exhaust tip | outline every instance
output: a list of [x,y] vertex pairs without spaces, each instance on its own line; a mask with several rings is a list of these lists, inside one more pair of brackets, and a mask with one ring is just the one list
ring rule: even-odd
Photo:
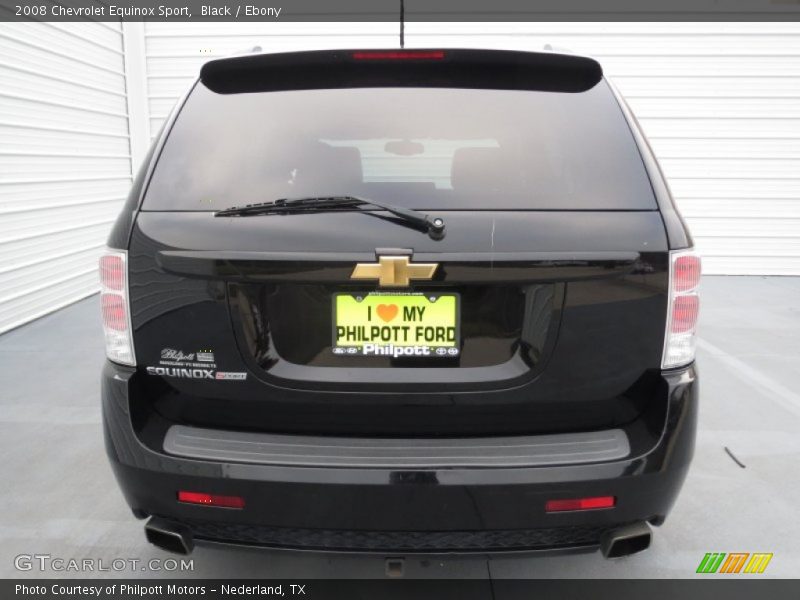
[[194,547],[192,535],[187,527],[161,519],[153,517],[145,525],[145,534],[148,542],[166,551],[178,554],[187,555],[191,553]]
[[639,522],[610,531],[605,534],[601,541],[601,549],[602,553],[605,558],[618,558],[632,555],[645,550],[651,545],[652,533],[650,526],[645,522]]

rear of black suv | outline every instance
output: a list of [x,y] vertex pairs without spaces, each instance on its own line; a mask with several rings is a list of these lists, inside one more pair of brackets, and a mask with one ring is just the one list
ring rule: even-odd
[[101,266],[103,316],[108,358],[101,377],[107,451],[123,493],[153,543],[187,553],[196,540],[299,549],[388,553],[499,552],[602,547],[607,556],[625,555],[648,547],[651,525],[662,524],[683,483],[693,452],[697,406],[694,348],[699,262],[655,160],[633,117],[592,59],[564,54],[465,50],[368,50],[242,56],[210,62],[162,130],[111,235]]

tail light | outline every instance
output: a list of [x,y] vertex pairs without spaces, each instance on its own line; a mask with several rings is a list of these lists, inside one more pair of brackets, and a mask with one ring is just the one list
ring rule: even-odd
[[240,509],[244,508],[245,504],[244,499],[238,496],[215,495],[206,493],[181,490],[178,493],[178,501],[184,503],[197,504],[201,505]]
[[135,365],[130,317],[127,272],[127,252],[118,250],[108,250],[100,257],[100,271],[101,293],[100,299],[107,357],[112,361],[131,366]]
[[568,499],[549,500],[546,502],[545,509],[547,513],[560,512],[593,510],[611,508],[615,507],[616,503],[616,498],[612,496],[602,496],[598,497],[592,497]]
[[699,256],[691,250],[670,253],[670,269],[669,302],[662,368],[675,368],[692,362],[695,358],[696,328],[699,311],[699,298],[697,290],[699,285],[701,272],[701,262]]

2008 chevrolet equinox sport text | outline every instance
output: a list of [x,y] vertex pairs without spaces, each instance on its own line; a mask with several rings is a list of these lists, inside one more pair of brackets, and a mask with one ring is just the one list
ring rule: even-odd
[[246,55],[210,61],[157,137],[110,237],[101,265],[103,319],[108,360],[102,374],[103,419],[108,454],[124,496],[154,545],[188,553],[196,542],[221,542],[278,548],[406,554],[596,549],[613,558],[647,548],[653,525],[662,525],[682,485],[693,454],[697,409],[694,343],[700,264],[655,159],[632,114],[591,58],[561,53],[450,49],[321,51]]

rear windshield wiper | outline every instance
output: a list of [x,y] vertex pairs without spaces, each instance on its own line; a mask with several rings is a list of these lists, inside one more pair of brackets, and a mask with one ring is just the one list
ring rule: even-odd
[[215,213],[215,217],[242,216],[254,216],[266,214],[286,213],[318,212],[333,209],[353,208],[363,206],[374,206],[382,209],[398,217],[404,222],[419,228],[433,236],[441,236],[446,226],[442,218],[432,217],[422,212],[378,201],[355,196],[322,196],[293,199],[280,199],[270,202],[251,204],[219,210]]

